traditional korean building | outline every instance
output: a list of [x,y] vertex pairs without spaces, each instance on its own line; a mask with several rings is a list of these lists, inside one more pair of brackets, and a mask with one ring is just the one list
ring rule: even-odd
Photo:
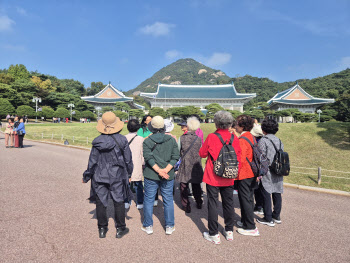
[[277,111],[293,108],[295,108],[304,113],[315,113],[316,109],[325,104],[334,103],[334,99],[316,98],[309,94],[300,87],[298,83],[292,87],[288,89],[278,93],[271,99],[267,102],[271,109]]
[[181,85],[163,84],[159,83],[158,85],[157,92],[153,93],[141,93],[139,94],[151,103],[151,107],[160,107],[166,110],[166,109],[174,107],[193,106],[198,107],[202,109],[206,106],[212,103],[217,103],[226,109],[237,110],[243,112],[243,105],[252,99],[256,97],[256,93],[247,94],[239,93],[237,92],[233,83],[222,85]]
[[132,97],[126,97],[122,92],[117,89],[111,84],[109,83],[105,88],[95,95],[93,96],[89,96],[81,97],[81,100],[82,99],[88,103],[94,105],[95,108],[100,107],[110,106],[112,107],[114,106],[116,102],[124,102],[128,104],[133,109],[143,109],[144,111],[144,106],[134,103]]

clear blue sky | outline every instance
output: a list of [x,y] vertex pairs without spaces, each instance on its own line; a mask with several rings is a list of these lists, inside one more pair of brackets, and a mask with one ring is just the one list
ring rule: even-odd
[[350,66],[350,0],[313,1],[259,0],[232,1],[228,0],[120,1],[80,1],[76,0],[48,1],[30,1],[0,0],[0,68],[6,68],[11,64],[24,64],[29,69],[63,78],[71,78],[81,81],[87,88],[92,81],[112,82],[115,86],[124,91],[134,88],[157,71],[180,58],[193,58],[206,65],[223,71],[231,77],[248,74],[253,76],[266,77],[278,82],[291,81],[301,78],[312,78],[325,75],[345,69]]

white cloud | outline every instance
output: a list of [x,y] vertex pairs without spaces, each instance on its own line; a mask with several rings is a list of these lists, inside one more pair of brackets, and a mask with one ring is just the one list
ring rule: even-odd
[[139,29],[142,34],[149,35],[151,35],[155,37],[169,35],[170,32],[173,27],[174,29],[175,25],[173,24],[169,24],[161,22],[155,22],[155,23],[151,25],[147,25]]
[[165,53],[165,57],[168,59],[172,59],[182,56],[182,53],[176,50],[170,50]]
[[27,16],[28,15],[26,10],[25,9],[20,7],[16,7],[16,11],[20,14],[24,16]]
[[221,66],[226,64],[230,62],[232,55],[228,53],[224,53],[214,52],[209,58],[205,59],[205,64],[208,66],[212,67],[217,66]]
[[12,30],[12,26],[15,25],[15,22],[6,15],[0,15],[0,32],[3,31],[8,31]]

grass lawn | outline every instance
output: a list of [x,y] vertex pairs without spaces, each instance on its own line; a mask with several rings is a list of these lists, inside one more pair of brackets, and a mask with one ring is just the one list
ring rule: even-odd
[[[341,190],[350,192],[350,128],[350,123],[330,122],[326,123],[288,123],[280,124],[280,131],[276,134],[283,142],[286,150],[289,154],[292,168],[290,176],[286,177],[284,182]],[[68,140],[70,144],[91,147],[91,143],[94,138],[99,135],[96,129],[96,123],[85,124],[79,123],[69,123],[51,124],[27,124],[26,129],[27,133],[26,138],[51,141],[63,143],[61,139],[63,134],[63,140]],[[349,179],[341,179],[323,176],[321,186],[317,185],[317,167],[321,167],[323,175],[349,178]],[[210,133],[215,131],[215,124],[202,124],[201,127],[204,133],[204,139]],[[176,125],[172,133],[178,137],[182,134],[180,126]],[[126,124],[121,134],[127,134]],[[338,173],[326,170],[344,171],[344,173]]]

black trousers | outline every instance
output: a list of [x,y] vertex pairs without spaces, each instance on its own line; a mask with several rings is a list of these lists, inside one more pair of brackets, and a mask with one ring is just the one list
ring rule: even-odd
[[[181,202],[183,207],[185,207],[190,206],[189,197],[188,199],[189,193],[189,183],[182,183],[181,181],[180,186]],[[193,195],[197,203],[198,203],[202,204],[203,202],[201,196],[201,188],[200,184],[193,184],[192,182],[192,187]]]
[[267,192],[261,184],[259,188],[262,194],[264,202],[263,201],[264,214],[264,218],[268,221],[272,221],[272,218],[279,219],[282,207],[282,198],[281,193],[272,193],[273,208],[273,212],[272,209],[271,198],[271,194]]
[[208,203],[208,221],[209,235],[213,236],[218,234],[218,204],[219,202],[218,197],[219,191],[221,196],[222,202],[223,211],[225,227],[225,231],[233,231],[234,219],[234,211],[233,190],[233,186],[221,187],[217,187],[206,184],[207,191]]
[[[96,195],[96,212],[98,224],[99,229],[100,228],[106,228],[108,227],[107,208],[103,204],[99,198],[97,194]],[[116,202],[113,200],[115,212],[115,216],[116,226],[118,228],[125,228],[126,224],[125,223],[125,209],[124,202]]]
[[[262,192],[260,188],[260,187],[254,190],[255,204],[255,209],[259,209],[263,208],[263,203],[264,201]],[[261,183],[260,184],[261,186]]]
[[245,179],[238,181],[238,195],[240,204],[241,212],[241,221],[243,224],[243,229],[249,230],[253,230],[256,228],[254,220],[254,190],[256,187],[257,182],[255,177],[251,178]]
[[24,136],[25,134],[21,135],[18,135],[19,145],[20,148],[23,148],[23,142]]

